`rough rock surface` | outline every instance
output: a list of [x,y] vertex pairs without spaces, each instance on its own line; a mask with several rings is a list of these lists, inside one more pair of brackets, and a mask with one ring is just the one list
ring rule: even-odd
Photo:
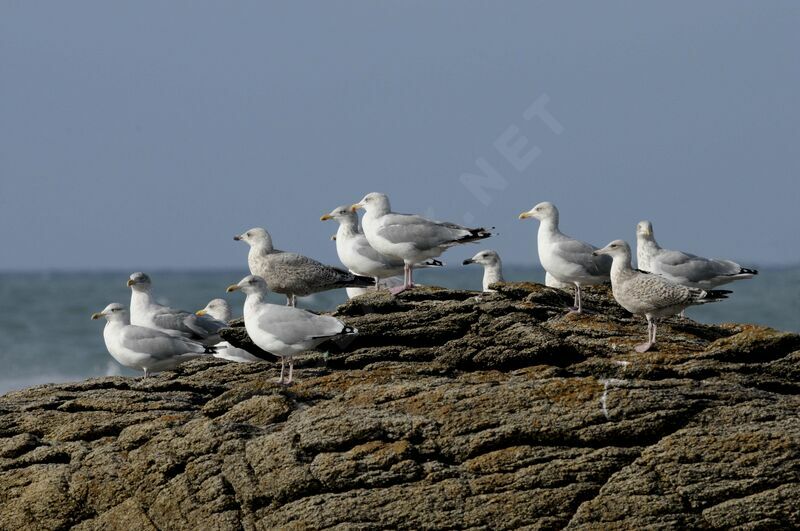
[[[607,287],[589,289],[584,302],[597,313],[577,315],[562,310],[572,297],[538,284],[501,284],[493,295],[422,288],[393,298],[385,293],[368,294],[339,307],[338,316],[359,329],[361,334],[346,345],[307,355],[292,387],[277,386],[275,363],[236,364],[200,359],[144,381],[118,377],[94,379],[82,383],[42,386],[0,397],[0,525],[4,529],[154,529],[390,528],[685,529],[778,529],[800,527],[800,336],[749,325],[706,326],[675,318],[659,327],[660,350],[644,354],[632,353],[632,345],[643,340],[645,325],[609,301]],[[240,329],[228,329],[225,335],[234,342],[247,342]]]

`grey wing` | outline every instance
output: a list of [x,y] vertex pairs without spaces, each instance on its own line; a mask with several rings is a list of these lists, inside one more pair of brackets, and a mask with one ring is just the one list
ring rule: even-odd
[[382,237],[392,243],[410,243],[419,249],[430,249],[455,242],[459,239],[470,235],[470,231],[455,224],[434,222],[420,216],[400,214],[387,214],[384,218],[380,227],[377,232]]
[[227,324],[208,315],[199,316],[194,314],[189,314],[184,322],[199,335],[205,337],[216,334],[223,328],[227,327]]
[[270,274],[284,280],[297,279],[311,286],[322,286],[354,280],[353,274],[342,269],[326,265],[306,256],[289,252],[281,252],[270,256]]
[[664,308],[687,303],[691,298],[691,289],[671,282],[658,275],[646,274],[638,274],[626,283],[625,288],[640,301],[653,308]]
[[555,247],[555,252],[563,259],[569,262],[581,265],[588,273],[594,276],[606,276],[610,274],[612,260],[610,256],[606,255],[594,256],[592,254],[597,248],[587,243],[571,238],[558,241]]
[[286,344],[297,344],[315,338],[336,336],[343,332],[345,325],[339,320],[329,316],[315,314],[301,309],[271,305],[258,317],[258,326]]
[[708,259],[680,251],[662,250],[656,258],[660,270],[664,273],[673,277],[683,278],[690,282],[700,282],[727,275],[734,275],[740,272],[741,266],[731,261]]
[[191,315],[187,312],[166,307],[162,307],[153,317],[153,322],[155,326],[161,329],[175,331],[186,337],[191,337],[199,335],[197,331],[187,324],[187,318]]
[[206,350],[204,346],[196,342],[184,338],[172,336],[159,330],[136,326],[126,326],[122,332],[120,340],[123,346],[135,352],[146,354],[158,359],[164,359],[188,353],[203,354]]

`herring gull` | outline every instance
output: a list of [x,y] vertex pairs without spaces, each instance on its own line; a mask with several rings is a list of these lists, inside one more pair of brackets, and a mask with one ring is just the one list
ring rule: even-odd
[[637,352],[646,352],[656,344],[656,325],[658,318],[674,315],[691,306],[714,302],[727,298],[729,290],[707,290],[687,287],[670,281],[663,277],[633,269],[631,265],[631,250],[626,241],[615,240],[602,249],[595,251],[595,255],[606,255],[612,257],[613,263],[610,275],[614,299],[624,308],[635,315],[644,315],[648,321],[647,341],[635,347]]
[[296,306],[296,298],[336,288],[373,286],[373,278],[356,275],[344,270],[323,264],[313,259],[297,253],[283,251],[274,248],[270,234],[264,228],[253,228],[240,235],[235,236],[234,240],[243,241],[249,245],[248,263],[251,274],[263,277],[273,292],[284,294],[287,298],[287,305]]
[[[332,238],[336,243],[337,253],[340,260],[353,274],[374,277],[376,290],[379,286],[381,279],[398,275],[404,271],[404,263],[402,259],[381,254],[370,245],[365,235],[358,227],[358,214],[346,206],[339,206],[327,214],[321,216],[320,220],[324,221],[333,219],[339,223],[337,234]],[[440,267],[444,264],[440,261],[433,259],[413,265],[415,267]],[[351,289],[360,289],[358,288],[348,288],[348,296]]]
[[461,244],[474,242],[489,237],[493,234],[484,228],[469,228],[452,223],[433,221],[418,215],[402,214],[392,212],[388,197],[384,194],[372,192],[366,195],[359,203],[352,205],[351,210],[362,208],[366,211],[362,221],[363,231],[370,245],[381,254],[401,259],[404,264],[404,286],[391,290],[394,294],[413,287],[413,269],[416,264],[439,256],[450,247]]
[[154,302],[151,292],[152,283],[149,276],[141,272],[137,272],[130,275],[127,285],[131,290],[130,316],[132,325],[157,329],[172,335],[198,341],[208,346],[216,344],[220,341],[219,331],[228,325],[208,316],[198,316],[193,313],[164,306]]
[[554,277],[547,271],[545,274],[545,286],[553,288],[568,291],[572,289],[573,285],[565,282],[560,281]]
[[473,264],[478,264],[483,266],[484,270],[482,285],[483,292],[494,292],[495,290],[489,288],[489,285],[496,282],[504,282],[502,271],[502,263],[498,253],[493,250],[484,250],[477,253],[471,258],[463,261],[463,265]]
[[[314,348],[327,340],[356,334],[357,330],[330,316],[321,315],[293,307],[270,304],[265,301],[268,291],[267,284],[263,278],[250,274],[237,284],[227,287],[228,292],[240,290],[247,296],[244,305],[244,318],[246,331],[253,342],[260,348],[282,358],[279,383],[291,383],[293,370],[293,359],[295,355]],[[290,359],[288,380],[284,382],[284,369],[286,358]]]
[[[221,341],[215,345],[216,352],[213,357],[235,362],[251,362],[262,361],[262,359],[241,348],[235,347],[226,341]],[[203,309],[196,312],[198,316],[208,315],[222,322],[228,323],[231,319],[232,313],[229,304],[225,299],[218,298],[210,301]]]
[[651,222],[642,220],[637,226],[637,267],[641,270],[661,275],[673,282],[689,287],[704,289],[714,288],[737,280],[748,279],[759,273],[757,270],[745,268],[730,260],[716,259],[710,259],[679,251],[670,250],[661,248],[655,239]]
[[596,256],[592,253],[598,248],[570,237],[560,232],[558,227],[559,219],[559,213],[555,205],[549,202],[543,202],[536,205],[530,210],[519,215],[519,219],[535,218],[540,221],[537,239],[538,253],[541,264],[552,277],[561,282],[573,284],[575,288],[574,310],[580,313],[582,309],[581,296],[581,285],[596,285],[608,280],[611,266],[611,259],[606,256]]
[[92,315],[92,319],[106,318],[107,322],[103,331],[104,341],[108,351],[114,359],[124,366],[144,371],[144,379],[151,372],[173,369],[185,361],[214,353],[214,349],[192,340],[172,335],[159,330],[130,324],[130,313],[121,303],[111,303],[102,311]]

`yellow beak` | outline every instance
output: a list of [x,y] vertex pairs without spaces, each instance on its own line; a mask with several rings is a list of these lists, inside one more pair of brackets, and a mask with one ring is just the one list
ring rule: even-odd
[[200,310],[195,313],[198,316],[202,316],[206,315],[207,311],[203,309],[204,310]]
[[230,293],[236,291],[240,289],[241,288],[237,285],[231,285],[226,288],[226,292]]
[[520,220],[525,219],[532,217],[532,214],[528,211],[520,214],[519,213],[519,218]]
[[320,221],[324,221],[332,219],[332,216],[328,214],[326,214],[320,217]]
[[101,318],[103,317],[103,313],[101,312],[96,312],[98,313],[93,313],[91,317],[92,320],[96,320]]
[[361,208],[363,208],[363,204],[359,203],[351,205],[350,210],[352,212],[354,212]]
[[136,284],[136,282],[134,280],[130,279],[127,282],[127,286],[130,287]]

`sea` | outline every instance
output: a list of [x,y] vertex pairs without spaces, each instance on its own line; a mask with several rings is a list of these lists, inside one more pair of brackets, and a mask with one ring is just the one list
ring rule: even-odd
[[[92,377],[115,375],[140,376],[138,372],[123,368],[108,355],[102,337],[103,321],[90,321],[91,314],[101,310],[110,302],[129,303],[130,292],[126,285],[129,272],[39,272],[35,273],[0,273],[0,394],[44,383],[77,381]],[[729,300],[688,309],[687,316],[702,323],[740,322],[766,325],[777,329],[800,333],[800,266],[763,268],[757,277],[724,286],[735,291]],[[158,302],[186,310],[198,310],[213,298],[225,298],[231,303],[235,316],[240,315],[244,299],[241,293],[226,294],[225,288],[241,279],[248,272],[241,271],[149,271]],[[442,286],[450,288],[480,290],[483,269],[476,267],[449,266],[442,269],[415,271],[415,281],[421,284]],[[300,299],[297,306],[317,310],[331,310],[346,300],[345,290],[335,290]],[[544,274],[540,268],[507,265],[504,269],[506,280],[543,282]],[[285,304],[284,296],[270,294],[271,301]]]

